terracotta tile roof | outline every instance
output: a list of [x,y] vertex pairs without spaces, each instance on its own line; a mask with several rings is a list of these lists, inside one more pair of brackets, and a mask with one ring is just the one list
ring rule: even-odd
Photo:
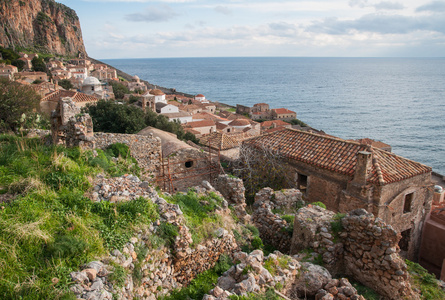
[[279,108],[277,109],[271,109],[274,111],[278,114],[291,114],[296,112],[289,110],[285,108]]
[[280,126],[279,127],[271,128],[267,129],[262,131],[262,133],[270,133],[283,130],[287,127]]
[[274,126],[274,125],[278,127],[279,126],[291,126],[291,124],[283,121],[281,120],[274,120],[270,121],[265,121],[261,123],[261,128],[268,127]]
[[287,158],[298,161],[317,167],[353,177],[355,172],[356,160],[356,156],[359,151],[366,151],[372,153],[372,164],[369,177],[367,182],[383,185],[399,181],[433,171],[430,167],[424,165],[374,147],[333,137],[291,129],[285,129],[279,131],[250,139],[244,142],[246,145],[250,145],[254,147],[269,147],[278,151]]
[[250,122],[246,119],[236,119],[232,121],[228,124],[231,126],[246,126],[250,125]]
[[200,112],[202,113],[197,113],[193,115],[193,119],[204,119],[216,121],[227,121],[229,120],[220,117],[214,114],[206,112]]
[[57,102],[61,99],[67,97],[68,97],[72,98],[75,103],[87,102],[94,103],[92,102],[97,102],[99,100],[97,98],[83,93],[72,91],[63,90],[59,90],[57,91],[51,92],[41,99],[41,101],[46,101]]
[[210,141],[210,147],[217,150],[225,150],[234,148],[239,147],[244,140],[248,139],[253,137],[255,135],[248,133],[232,133],[230,134],[218,132],[214,132],[204,136],[200,138],[200,143],[204,145],[209,145]]
[[362,138],[364,139],[360,139],[354,140],[357,142],[361,144],[371,145],[372,146],[378,148],[390,148],[391,146],[387,144],[380,141],[376,141],[372,139],[366,138]]
[[194,128],[204,127],[215,126],[215,122],[211,120],[201,120],[203,121],[198,121],[188,122],[185,126],[185,127]]

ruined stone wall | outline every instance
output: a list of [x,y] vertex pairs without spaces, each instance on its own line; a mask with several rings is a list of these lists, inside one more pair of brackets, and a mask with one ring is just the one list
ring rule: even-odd
[[318,206],[301,208],[295,218],[291,250],[291,254],[295,254],[304,249],[311,248],[322,260],[326,268],[333,274],[346,274],[365,285],[370,287],[389,299],[418,299],[418,295],[412,291],[406,264],[399,254],[400,250],[398,246],[400,235],[391,226],[386,224],[380,219],[362,209],[352,211],[343,217]]
[[96,148],[103,149],[115,143],[122,143],[128,145],[132,156],[136,159],[141,170],[142,177],[148,181],[153,182],[160,172],[161,160],[161,143],[159,139],[140,135],[128,134],[105,133],[97,132],[94,135],[96,144]]
[[[417,261],[420,247],[422,229],[427,215],[431,209],[433,191],[433,187],[430,174],[423,174],[403,181],[383,186],[381,189],[381,199],[379,212],[377,216],[387,223],[392,225],[395,230],[401,233],[405,231],[410,230],[409,236],[403,238],[408,240],[408,246],[404,253],[405,257],[411,260]],[[412,193],[413,197],[409,212],[404,212],[405,195]]]
[[[272,210],[276,208],[281,210],[286,207],[295,207],[297,202],[301,200],[301,193],[297,190],[286,190],[274,192],[271,188],[264,188],[256,194],[253,206],[254,211],[252,215],[252,220],[256,227],[258,228],[261,238],[265,243],[273,245],[277,249],[285,253],[289,253],[291,246],[291,228],[289,228],[289,224],[278,215],[273,213]],[[274,201],[278,198],[277,207]]]
[[393,228],[364,210],[356,210],[349,213],[346,217],[342,219],[343,231],[340,235],[344,245],[344,260],[346,273],[351,275],[362,283],[372,288],[390,299],[418,299],[418,295],[412,291],[409,281],[409,275],[405,262],[398,254],[400,250],[398,246],[400,236]]
[[242,179],[232,177],[226,174],[221,174],[214,180],[213,185],[216,190],[220,192],[225,199],[233,206],[236,214],[238,218],[242,220],[247,221],[248,215],[245,209],[246,205],[245,192],[245,188]]
[[220,172],[219,163],[214,156],[211,161],[207,153],[194,148],[183,148],[185,149],[180,149],[174,152],[167,157],[164,157],[164,171],[165,179],[174,187],[171,191],[168,189],[166,190],[172,193],[180,191],[186,191],[191,187],[200,184],[203,180],[212,181],[212,176],[217,177],[218,173],[211,173],[212,171],[216,172]]

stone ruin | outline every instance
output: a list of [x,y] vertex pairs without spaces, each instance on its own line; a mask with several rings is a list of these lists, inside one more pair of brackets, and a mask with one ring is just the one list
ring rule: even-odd
[[312,205],[299,209],[295,216],[292,235],[285,231],[289,224],[271,210],[274,206],[275,194],[271,189],[265,188],[256,194],[252,219],[260,232],[260,236],[265,242],[270,243],[285,253],[301,256],[301,251],[311,249],[312,257],[317,259],[334,275],[344,274],[352,277],[363,284],[377,291],[387,299],[419,299],[419,295],[411,289],[410,278],[405,262],[399,255],[400,250],[398,243],[401,237],[391,226],[386,224],[380,219],[363,209],[354,210],[345,215],[336,214],[321,207]]
[[52,141],[54,145],[63,144],[69,147],[73,147],[78,146],[84,148],[94,148],[94,136],[92,118],[87,114],[81,114],[80,109],[72,100],[70,97],[59,100],[56,110],[53,111],[51,115],[51,125]]

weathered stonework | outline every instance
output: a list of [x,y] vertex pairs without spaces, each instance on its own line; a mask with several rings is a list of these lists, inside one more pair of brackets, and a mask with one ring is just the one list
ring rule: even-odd
[[56,108],[51,115],[51,124],[52,140],[53,144],[64,144],[68,147],[73,147],[78,146],[82,148],[94,148],[94,142],[93,125],[91,117],[87,114],[80,114],[80,110],[70,98],[62,98],[58,103]]
[[289,253],[291,248],[291,238],[292,240],[291,228],[289,228],[289,224],[278,215],[273,213],[272,210],[275,206],[275,199],[279,198],[278,207],[295,207],[296,202],[301,201],[301,193],[297,190],[291,190],[275,192],[269,188],[264,188],[256,194],[253,207],[254,211],[252,215],[252,221],[259,230],[261,239],[266,243],[273,245],[277,249],[285,253]]
[[230,204],[234,206],[235,212],[238,218],[247,222],[249,217],[245,209],[246,205],[245,194],[245,190],[242,179],[232,177],[226,174],[223,174],[218,176],[213,185],[222,195]]
[[105,133],[97,132],[94,133],[96,148],[104,149],[115,143],[122,143],[128,145],[132,156],[136,159],[141,170],[143,179],[153,182],[159,174],[161,165],[161,147],[159,139],[146,136],[130,134],[125,134]]
[[294,234],[292,239],[291,254],[295,254],[304,249],[311,248],[322,260],[326,268],[333,274],[346,274],[365,285],[370,287],[388,299],[419,299],[419,295],[412,290],[410,284],[410,278],[405,262],[399,255],[400,250],[398,246],[400,235],[390,225],[386,225],[383,221],[362,209],[352,211],[341,219],[333,213],[317,206],[301,208],[294,220]]

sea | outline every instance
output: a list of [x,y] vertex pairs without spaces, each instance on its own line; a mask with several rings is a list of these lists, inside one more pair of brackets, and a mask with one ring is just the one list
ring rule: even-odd
[[268,103],[271,108],[286,108],[297,112],[297,118],[315,128],[344,139],[371,138],[391,145],[394,153],[432,167],[435,172],[445,175],[445,58],[310,58],[288,57],[233,57],[229,58],[174,58],[140,59],[109,59],[103,61],[131,75],[137,75],[142,79],[163,87],[174,88],[178,91],[190,94],[204,94],[207,99],[232,105],[241,104],[247,106],[262,102]]

